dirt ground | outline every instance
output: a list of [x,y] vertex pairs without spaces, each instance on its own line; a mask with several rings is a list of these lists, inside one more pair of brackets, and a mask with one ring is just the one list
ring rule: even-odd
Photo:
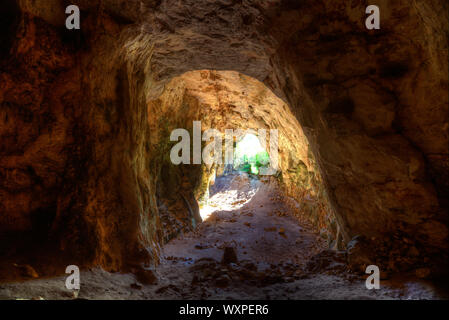
[[0,299],[219,299],[447,299],[445,295],[428,282],[396,277],[382,281],[379,290],[368,290],[365,285],[366,276],[350,274],[345,264],[344,253],[327,250],[327,244],[305,223],[300,223],[290,210],[277,186],[269,180],[251,178],[245,174],[233,174],[218,178],[212,187],[209,203],[200,210],[205,221],[194,231],[174,239],[163,247],[164,258],[154,271],[157,280],[152,283],[132,274],[110,273],[98,268],[81,271],[81,290],[74,291],[65,289],[65,276],[11,283],[0,284]]

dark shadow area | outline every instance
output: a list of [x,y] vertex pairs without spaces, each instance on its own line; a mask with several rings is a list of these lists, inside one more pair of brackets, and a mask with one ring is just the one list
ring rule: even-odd
[[13,44],[16,37],[16,32],[20,22],[21,12],[17,1],[13,0],[3,0],[0,6],[0,60],[8,57],[11,48]]

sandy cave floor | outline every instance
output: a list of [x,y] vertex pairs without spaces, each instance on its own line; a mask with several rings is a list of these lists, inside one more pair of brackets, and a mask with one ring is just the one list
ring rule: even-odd
[[[99,268],[81,271],[81,289],[74,292],[65,288],[65,276],[11,283],[0,284],[0,299],[211,299],[446,299],[429,282],[394,278],[382,281],[380,290],[368,290],[365,286],[366,277],[349,274],[341,254],[326,250],[326,242],[304,222],[294,216],[277,186],[268,180],[251,178],[244,174],[233,174],[218,178],[211,190],[211,195],[208,205],[202,208],[201,213],[205,221],[194,231],[174,239],[163,247],[163,260],[155,269],[157,283],[149,285],[142,284],[133,274],[109,273]],[[222,261],[225,250],[226,260]]]

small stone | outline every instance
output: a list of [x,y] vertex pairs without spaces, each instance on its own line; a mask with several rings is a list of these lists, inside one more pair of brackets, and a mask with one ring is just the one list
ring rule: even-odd
[[196,275],[194,275],[192,279],[191,284],[193,286],[198,285],[200,282],[200,280],[198,276]]
[[224,250],[223,256],[221,261],[223,264],[236,263],[238,262],[237,256],[235,248],[231,247],[225,247]]
[[216,286],[220,288],[224,288],[228,286],[230,282],[230,279],[228,275],[224,274],[217,278],[215,281]]
[[360,236],[356,236],[348,243],[347,248],[347,255],[348,265],[350,269],[354,272],[360,273],[364,274],[365,272],[366,266],[373,264],[373,260],[370,256],[370,253],[373,251],[369,244],[364,237]]
[[134,283],[129,286],[133,289],[139,290],[142,289],[142,286],[136,283]]
[[175,292],[179,292],[180,291],[178,287],[174,285],[170,284],[171,285],[163,286],[161,287],[156,290],[155,293],[160,294],[161,294],[165,292],[170,290]]
[[427,278],[430,274],[431,272],[429,268],[419,268],[415,270],[415,273],[417,277],[423,279],[423,278]]
[[327,230],[324,228],[323,227],[320,231],[320,237],[324,239],[328,239],[328,237]]
[[257,264],[256,266],[253,262],[249,261],[247,261],[243,264],[243,268],[244,268],[251,271],[257,271]]
[[38,278],[39,276],[35,269],[29,265],[20,265],[14,264],[14,266],[20,270],[22,276],[32,278]]
[[142,269],[144,268],[137,270],[137,272],[135,273],[137,280],[141,283],[145,285],[152,285],[157,284],[157,278],[152,270]]

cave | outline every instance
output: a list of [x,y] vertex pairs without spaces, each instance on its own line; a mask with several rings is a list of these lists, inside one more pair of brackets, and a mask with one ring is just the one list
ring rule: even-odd
[[[441,0],[415,0],[412,5],[402,2],[381,2],[381,29],[366,30],[365,1],[145,0],[70,1],[81,9],[81,29],[66,30],[66,0],[9,0],[1,5],[0,63],[0,298],[84,298],[88,299],[117,298],[121,289],[129,299],[221,299],[229,295],[235,298],[283,299],[287,298],[350,299],[372,294],[374,298],[447,298],[448,260],[448,3]],[[81,290],[53,289],[64,283],[68,265],[79,266],[82,275]],[[359,291],[369,265],[378,266],[383,289]],[[256,152],[244,157],[235,152],[247,149],[246,139],[260,142]],[[204,150],[211,145],[223,152],[210,163],[204,160]],[[395,287],[396,282],[420,284],[424,289],[410,293]],[[120,289],[103,290],[94,284],[109,276]],[[317,293],[313,287],[333,284],[334,294]],[[336,288],[333,276],[346,283],[345,290]],[[182,137],[188,137],[188,147],[176,149]],[[229,140],[226,130],[233,130]]]

